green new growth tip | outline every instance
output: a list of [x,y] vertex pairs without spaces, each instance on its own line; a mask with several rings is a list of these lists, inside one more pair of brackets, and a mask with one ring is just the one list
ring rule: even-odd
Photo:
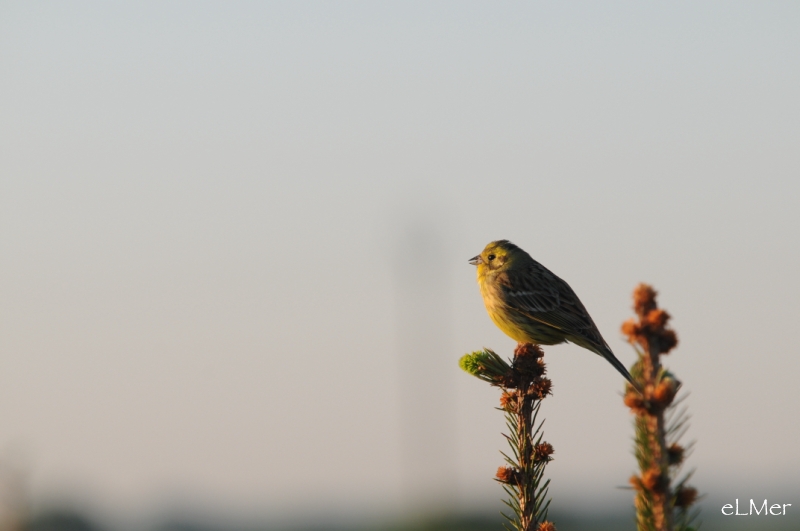
[[491,383],[494,385],[499,385],[511,370],[511,365],[495,353],[489,349],[486,349],[463,356],[459,361],[459,366],[466,372],[480,379]]
[[459,361],[459,365],[461,369],[470,374],[477,377],[482,373],[484,364],[480,361],[485,360],[487,353],[483,351],[476,351],[462,356]]

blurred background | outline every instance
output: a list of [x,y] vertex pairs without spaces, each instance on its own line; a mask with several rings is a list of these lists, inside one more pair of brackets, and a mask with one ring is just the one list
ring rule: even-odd
[[[702,517],[705,529],[800,529],[800,354],[794,334],[800,314],[800,5],[794,2],[545,3],[481,2],[166,2],[0,2],[0,516],[5,528],[194,529],[436,527],[498,529],[501,488],[492,480],[504,443],[497,391],[457,369],[459,356],[485,346],[510,356],[514,345],[486,316],[469,260],[491,240],[509,238],[572,285],[619,358],[628,366],[636,359],[618,329],[631,314],[631,291],[640,280],[654,284],[681,340],[667,361],[690,393],[693,482],[705,494]],[[546,438],[557,450],[547,470],[558,529],[633,529],[632,492],[623,488],[633,471],[631,416],[621,401],[622,379],[602,358],[568,344],[546,349],[555,394],[543,405]],[[738,498],[794,504],[787,517],[722,517],[719,507]]]

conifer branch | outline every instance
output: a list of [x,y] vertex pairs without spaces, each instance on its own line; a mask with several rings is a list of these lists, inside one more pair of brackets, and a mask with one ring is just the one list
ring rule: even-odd
[[697,490],[686,484],[692,472],[676,480],[679,471],[692,446],[683,447],[679,441],[688,428],[689,417],[685,406],[679,407],[686,395],[675,400],[681,384],[674,375],[661,365],[661,356],[668,354],[677,344],[677,334],[666,326],[670,318],[669,314],[657,306],[655,289],[641,283],[634,292],[634,307],[637,317],[624,322],[621,329],[637,352],[638,360],[630,371],[642,393],[628,383],[624,402],[636,416],[634,423],[634,453],[641,473],[630,478],[630,482],[636,490],[635,502],[638,531],[694,531],[692,524],[698,513],[689,509],[698,499]]
[[503,502],[511,509],[512,515],[501,513],[507,520],[506,528],[512,531],[555,531],[554,525],[546,520],[550,502],[547,498],[549,482],[543,480],[545,465],[552,460],[553,448],[549,443],[543,442],[542,422],[536,422],[542,399],[551,393],[552,383],[544,375],[546,370],[542,350],[538,345],[520,343],[515,350],[513,360],[510,364],[488,349],[463,356],[459,363],[463,370],[501,389],[500,410],[505,412],[508,433],[504,435],[510,448],[510,454],[501,453],[507,465],[498,468],[495,479],[501,483],[509,498]]

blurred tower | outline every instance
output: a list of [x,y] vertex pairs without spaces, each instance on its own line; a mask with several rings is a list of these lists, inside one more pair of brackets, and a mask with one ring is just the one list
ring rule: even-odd
[[431,226],[417,224],[407,228],[399,237],[395,257],[397,337],[396,343],[401,412],[400,418],[404,500],[407,510],[419,513],[446,512],[453,508],[455,501],[455,447],[455,375],[457,371],[456,359],[452,354],[452,329],[453,311],[446,245]]
[[13,447],[10,451],[6,449],[0,457],[0,531],[23,531],[28,528],[29,509],[28,505],[27,484],[28,477],[27,468],[22,462],[22,455]]

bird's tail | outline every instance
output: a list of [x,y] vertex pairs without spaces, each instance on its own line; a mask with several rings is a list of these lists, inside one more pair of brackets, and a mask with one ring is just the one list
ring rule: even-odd
[[608,361],[619,373],[623,375],[630,384],[641,394],[642,390],[633,378],[625,366],[618,360],[610,349],[606,345],[605,347],[596,351]]

